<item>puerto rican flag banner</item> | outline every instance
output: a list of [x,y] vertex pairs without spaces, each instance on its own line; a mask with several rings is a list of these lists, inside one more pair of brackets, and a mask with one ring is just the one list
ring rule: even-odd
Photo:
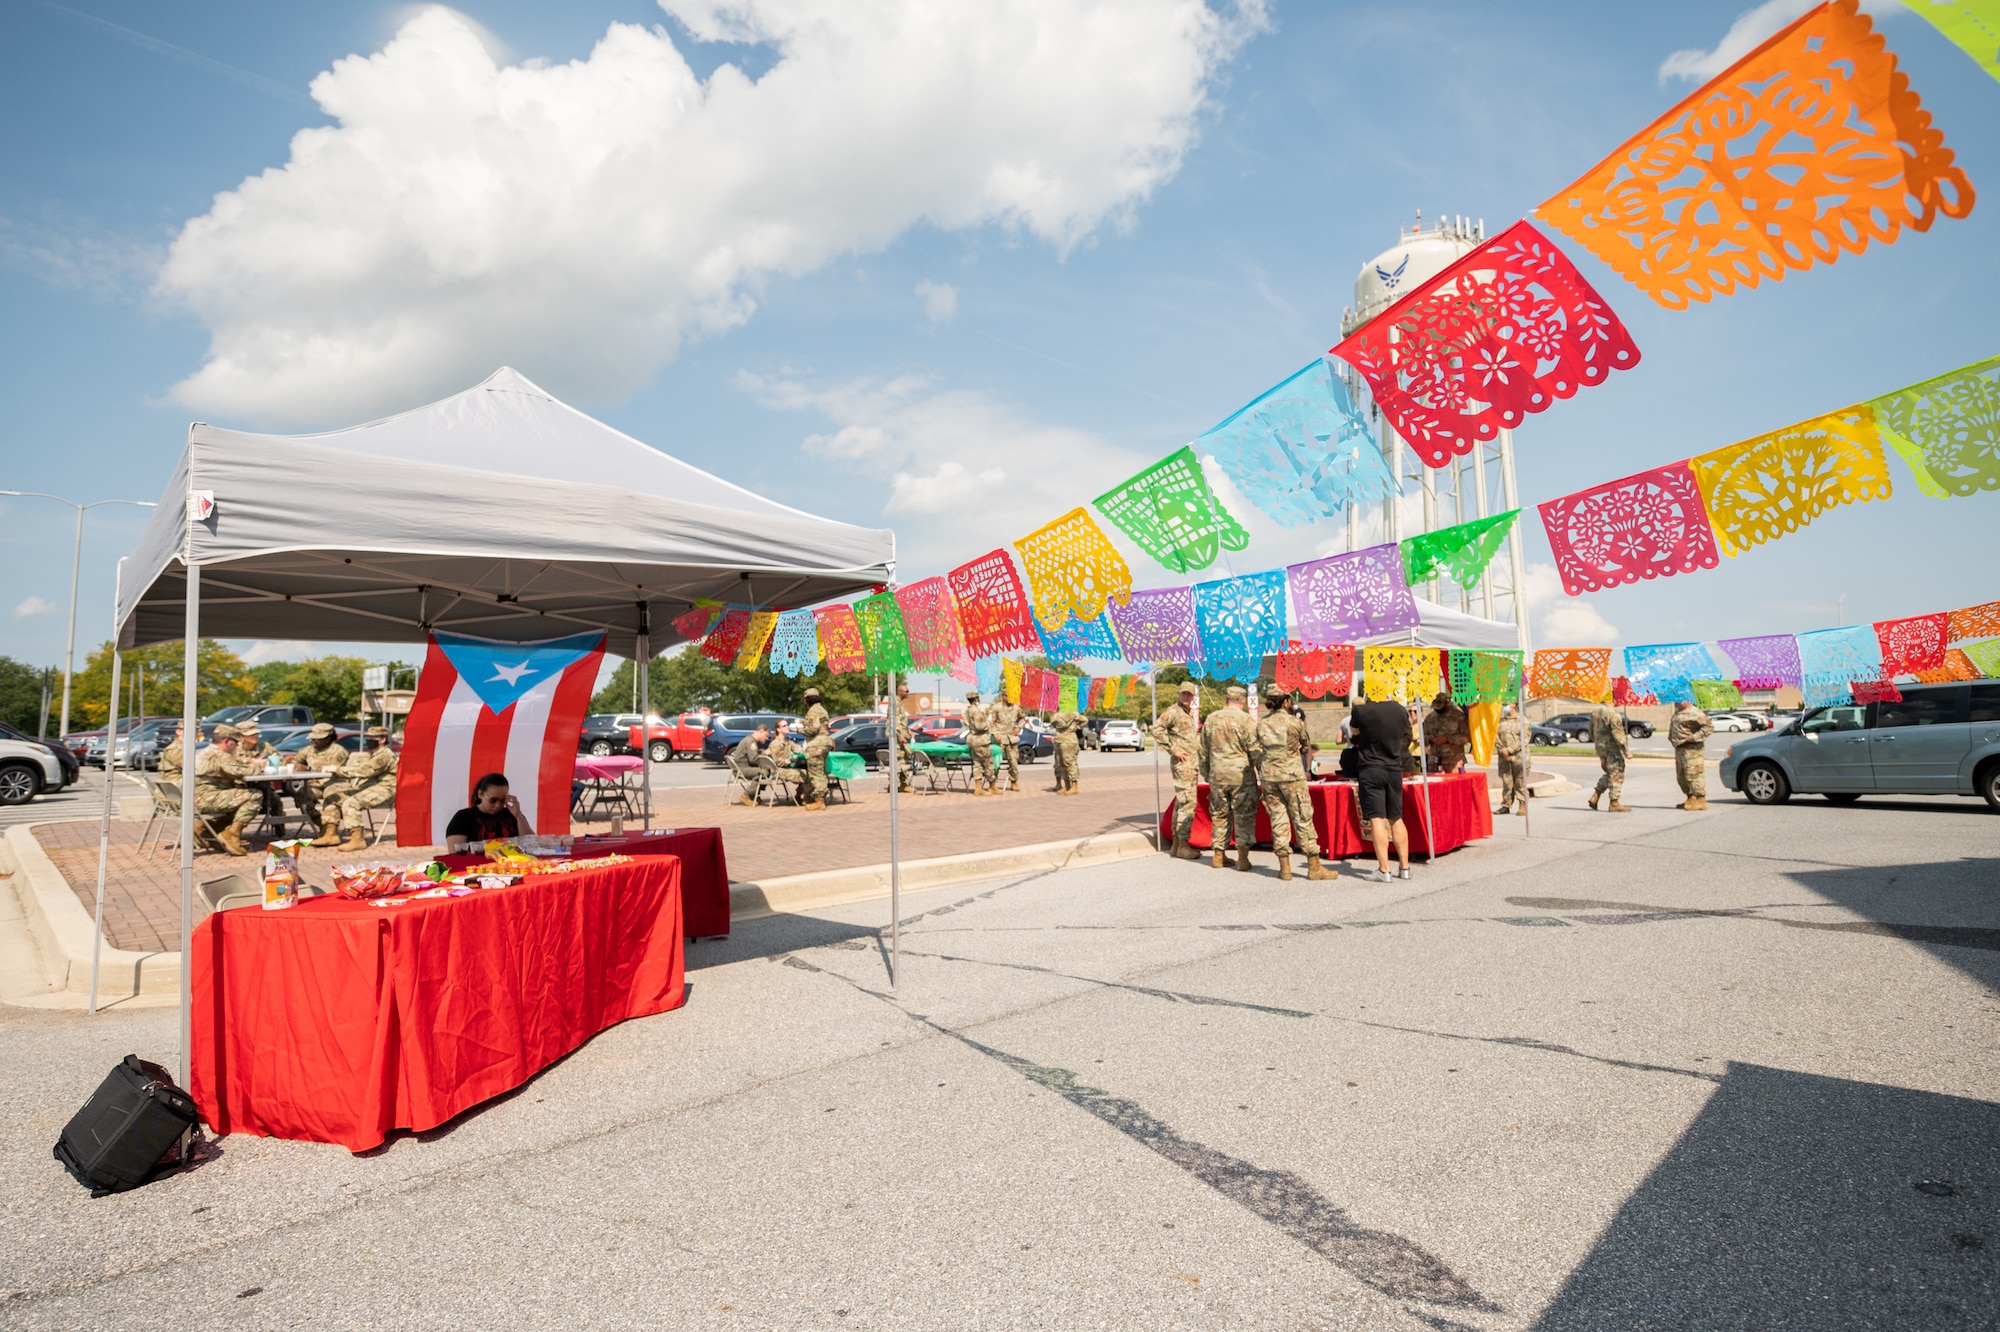
[[503,772],[521,806],[527,828],[540,835],[567,834],[577,746],[604,649],[604,634],[596,632],[536,643],[501,643],[442,633],[432,634],[417,696],[407,722],[397,781],[397,845],[422,846],[442,844],[451,816],[470,805],[472,785],[488,772]]

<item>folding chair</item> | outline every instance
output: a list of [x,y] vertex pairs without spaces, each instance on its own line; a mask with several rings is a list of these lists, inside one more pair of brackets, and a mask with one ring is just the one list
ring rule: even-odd
[[[364,807],[362,811],[368,831],[368,839],[371,845],[379,844],[381,838],[396,826],[395,803],[393,799],[384,806]],[[378,831],[375,817],[378,811],[385,813],[384,821]]]
[[[748,796],[753,804],[762,803],[764,794],[768,790],[786,785],[776,778],[773,770],[761,759],[746,767],[733,752],[727,757],[727,766],[742,796]],[[731,797],[732,803],[736,803],[738,797]]]
[[198,886],[198,894],[210,913],[247,905],[260,904],[264,897],[263,889],[240,875],[234,873],[201,882]]
[[165,828],[171,826],[177,830],[180,816],[181,791],[177,784],[157,779],[151,784],[152,810],[138,843],[138,854],[143,855],[147,853],[147,842],[153,838],[157,828],[164,835]]

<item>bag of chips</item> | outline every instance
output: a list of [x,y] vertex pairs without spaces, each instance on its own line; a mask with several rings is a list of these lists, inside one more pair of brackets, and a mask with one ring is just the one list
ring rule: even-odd
[[269,844],[263,872],[264,897],[263,906],[266,910],[289,908],[297,902],[299,884],[298,857],[300,848],[309,845],[309,838],[285,841],[274,841]]

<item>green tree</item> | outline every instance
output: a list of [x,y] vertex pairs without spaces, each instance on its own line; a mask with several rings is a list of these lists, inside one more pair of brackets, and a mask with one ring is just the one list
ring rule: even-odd
[[[35,735],[40,724],[42,694],[45,671],[4,656],[0,656],[0,719],[30,735]],[[60,688],[58,675],[56,688]]]
[[[239,657],[214,639],[201,639],[197,651],[197,706],[203,715],[223,707],[257,700],[257,680]],[[123,681],[133,681],[142,666],[145,672],[145,708],[149,715],[172,715],[182,710],[183,644],[168,641],[124,653]],[[108,714],[112,648],[108,640],[89,654],[83,669],[72,679],[72,724],[83,730],[105,726]],[[120,715],[126,715],[132,695],[121,681]]]
[[302,704],[312,709],[316,720],[335,721],[351,720],[358,717],[362,693],[362,673],[369,663],[360,657],[328,655],[291,663],[271,663],[285,668],[277,677],[274,689],[260,696],[260,701]]

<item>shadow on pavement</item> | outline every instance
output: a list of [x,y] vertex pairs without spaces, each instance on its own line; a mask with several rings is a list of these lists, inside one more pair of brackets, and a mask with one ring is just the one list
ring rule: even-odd
[[1976,1100],[1734,1063],[1702,1113],[1628,1201],[1535,1326],[1543,1332],[1706,1328],[1729,1329],[1991,1328],[2000,1302],[2000,1106]]
[[690,975],[708,967],[789,953],[798,950],[856,940],[873,942],[887,925],[888,901],[881,901],[882,927],[855,925],[800,915],[781,913],[735,923],[729,936],[690,942],[686,954],[686,970]]
[[1970,857],[1958,860],[1912,864],[1786,871],[1788,879],[1868,920],[1864,923],[1806,926],[1862,933],[1881,933],[1912,942],[1996,992],[2000,992],[2000,896],[1994,889],[2000,882],[2000,859]]

